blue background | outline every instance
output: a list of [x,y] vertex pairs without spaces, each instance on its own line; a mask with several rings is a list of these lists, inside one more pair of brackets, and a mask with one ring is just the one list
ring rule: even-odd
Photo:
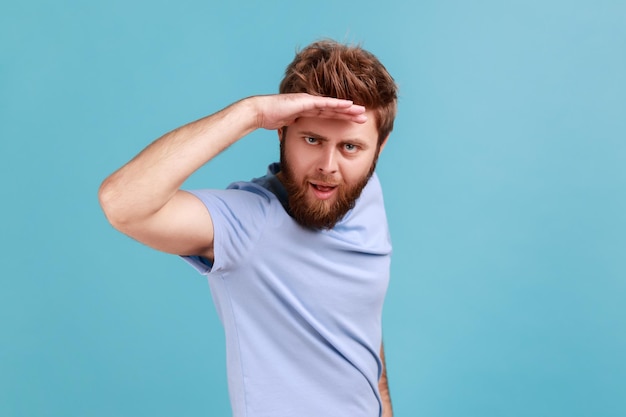
[[[0,18],[0,189],[2,193],[0,233],[0,416],[228,416],[223,337],[206,282],[177,257],[157,253],[112,230],[97,204],[97,188],[103,179],[157,137],[182,124],[215,111],[241,97],[274,92],[296,48],[324,36],[363,44],[383,61],[402,88],[396,129],[378,164],[395,248],[391,282],[384,317],[388,371],[396,416],[625,416],[626,408],[626,4],[622,1],[376,1],[346,2],[230,1],[43,1],[3,2]],[[262,131],[243,139],[187,181],[186,187],[225,187],[230,181],[258,176],[278,154],[275,132]]]

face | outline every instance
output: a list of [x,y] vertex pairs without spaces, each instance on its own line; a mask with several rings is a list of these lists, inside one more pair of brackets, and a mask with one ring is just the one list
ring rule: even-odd
[[330,229],[351,209],[373,172],[379,154],[383,147],[378,147],[378,133],[373,112],[367,111],[368,120],[362,124],[349,121],[317,118],[301,118],[289,126],[285,132],[279,130],[279,137],[281,141],[281,172],[277,175],[287,190],[292,217],[303,226],[315,229]]

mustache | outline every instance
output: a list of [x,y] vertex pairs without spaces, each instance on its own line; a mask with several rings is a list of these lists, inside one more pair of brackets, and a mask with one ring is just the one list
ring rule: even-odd
[[308,175],[304,178],[304,182],[307,183],[310,181],[323,183],[328,184],[333,184],[337,186],[340,186],[344,183],[333,176],[333,175],[321,173],[317,173],[312,175]]

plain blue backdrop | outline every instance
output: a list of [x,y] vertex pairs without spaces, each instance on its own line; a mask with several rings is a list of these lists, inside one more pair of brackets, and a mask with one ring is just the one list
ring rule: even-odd
[[[0,174],[2,197],[0,231],[0,417],[57,416],[61,417],[226,416],[230,413],[226,388],[223,337],[206,282],[176,257],[157,253],[112,230],[96,203],[100,181],[157,137],[182,124],[209,114],[246,95],[273,93],[296,48],[323,37],[361,43],[383,61],[402,89],[396,128],[379,164],[394,246],[392,278],[384,314],[385,339],[391,391],[397,416],[461,417],[625,416],[626,410],[626,4],[622,1],[460,1],[448,0],[364,2],[210,1],[4,1],[0,18]],[[276,133],[263,130],[242,140],[190,178],[187,188],[223,187],[232,181],[259,176],[278,155]]]

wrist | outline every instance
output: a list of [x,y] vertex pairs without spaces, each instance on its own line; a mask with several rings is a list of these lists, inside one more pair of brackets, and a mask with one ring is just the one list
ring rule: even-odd
[[262,110],[262,106],[260,102],[262,100],[261,96],[251,96],[238,101],[235,105],[238,109],[238,120],[240,120],[248,133],[263,127],[264,116]]

